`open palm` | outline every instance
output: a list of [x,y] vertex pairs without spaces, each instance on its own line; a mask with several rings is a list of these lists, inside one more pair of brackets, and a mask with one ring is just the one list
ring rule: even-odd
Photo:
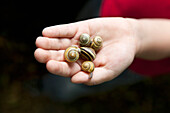
[[[133,60],[135,55],[136,47],[135,34],[133,28],[130,23],[126,19],[122,18],[98,18],[74,23],[54,26],[43,29],[43,37],[38,37],[36,41],[36,46],[39,48],[35,52],[35,57],[38,61],[42,63],[46,63],[47,70],[52,73],[58,75],[66,77],[71,77],[71,81],[75,83],[84,83],[90,85],[95,85],[112,79],[119,75],[122,72],[131,64]],[[78,45],[79,37],[82,33],[86,33],[93,37],[97,35],[101,36],[103,39],[103,46],[99,52],[98,52],[94,61],[95,69],[93,73],[93,77],[89,80],[89,74],[81,71],[80,63],[77,62],[71,63],[66,62],[64,58],[64,50],[68,47],[72,45]]]

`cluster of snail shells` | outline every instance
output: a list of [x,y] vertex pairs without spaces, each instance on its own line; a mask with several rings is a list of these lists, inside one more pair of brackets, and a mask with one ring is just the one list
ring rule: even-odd
[[102,47],[102,43],[103,41],[101,37],[99,36],[95,36],[91,41],[91,37],[87,34],[83,33],[85,34],[80,35],[80,39],[79,43],[81,47],[90,47],[96,51],[96,52]]
[[91,37],[87,34],[85,33],[81,34],[79,38],[79,42],[80,48],[76,46],[71,46],[66,49],[64,54],[65,58],[66,61],[71,62],[75,62],[80,58],[84,60],[85,60],[82,64],[82,70],[86,72],[92,73],[93,72],[95,67],[92,61],[96,58],[96,51],[97,53],[102,46],[103,39],[99,36],[95,36],[92,40]]

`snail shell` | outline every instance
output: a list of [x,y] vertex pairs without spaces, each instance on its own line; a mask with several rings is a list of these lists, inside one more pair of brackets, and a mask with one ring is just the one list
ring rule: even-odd
[[95,67],[93,62],[89,61],[84,61],[86,62],[83,62],[82,66],[82,70],[86,72],[92,73],[93,72]]
[[89,47],[80,47],[80,54],[81,58],[85,60],[92,61],[96,58],[96,54],[94,50],[95,49],[93,49]]
[[89,47],[91,43],[91,39],[89,35],[85,33],[84,33],[80,35],[79,39],[79,43],[81,47]]
[[96,51],[98,51],[102,46],[103,41],[101,37],[99,36],[95,36],[93,39],[90,47],[94,49]]
[[72,47],[68,47],[65,51],[64,56],[66,61],[70,62],[74,62],[78,60],[79,58],[79,48],[74,46],[70,46]]

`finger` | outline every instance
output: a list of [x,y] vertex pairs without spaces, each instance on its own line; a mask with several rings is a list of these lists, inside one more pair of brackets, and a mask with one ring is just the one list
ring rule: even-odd
[[90,76],[89,73],[81,72],[81,71],[76,74],[73,76],[72,77],[71,81],[74,83],[83,83],[89,85],[95,85],[111,80],[116,77],[113,72],[102,67],[98,68],[95,68],[95,69],[93,73],[93,76],[90,80],[89,77]]
[[79,39],[77,38],[81,35],[79,34],[85,33],[89,33],[89,29],[88,29],[89,27],[87,23],[88,22],[82,21],[80,22],[72,23],[68,24],[58,25],[45,28],[42,32],[43,36],[48,37],[56,37],[58,38],[63,37],[68,38],[72,38],[74,37],[75,39]]
[[78,45],[78,41],[74,39],[69,39],[63,38],[65,39],[52,38],[42,37],[38,37],[36,40],[36,46],[40,48],[51,50],[60,50],[58,49],[63,50],[72,45]]
[[39,61],[41,63],[45,63],[49,61],[49,60],[64,61],[65,60],[64,57],[64,50],[55,51],[53,50],[46,50],[39,48],[35,50],[37,51],[34,52],[34,55],[37,61]]
[[89,81],[89,75],[90,77],[89,73],[88,73],[81,71],[76,74],[72,76],[71,81],[74,83],[85,83]]
[[42,33],[44,35],[42,36],[53,37],[72,37],[77,33],[78,29],[78,27],[76,23],[72,23],[70,24],[66,24],[53,26],[45,28]]
[[74,63],[61,62],[59,61],[51,60],[47,62],[46,67],[48,71],[56,75],[58,75],[66,77],[70,77],[75,74],[82,69],[81,68],[79,65],[80,64]]

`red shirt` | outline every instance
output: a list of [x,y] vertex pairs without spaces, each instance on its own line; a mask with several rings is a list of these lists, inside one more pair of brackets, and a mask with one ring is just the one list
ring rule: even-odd
[[[103,0],[100,13],[102,17],[121,17],[140,18],[169,18],[170,20],[170,0]],[[140,74],[150,76],[155,76],[170,73],[170,58],[166,58],[168,59],[164,59],[156,61],[149,61],[141,59],[135,59],[130,68],[131,69],[135,72]]]

